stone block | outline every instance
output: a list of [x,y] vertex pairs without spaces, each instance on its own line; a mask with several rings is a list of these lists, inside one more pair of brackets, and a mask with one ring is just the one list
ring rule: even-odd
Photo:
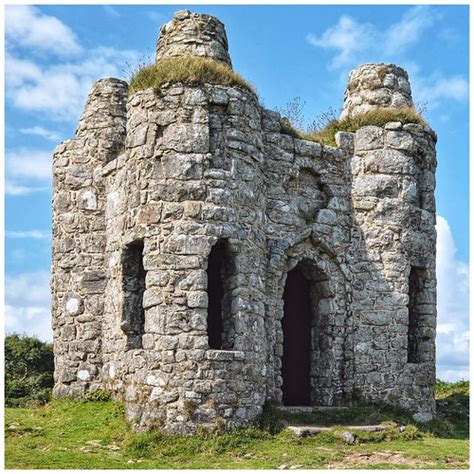
[[383,148],[384,144],[384,132],[383,128],[374,126],[365,126],[356,131],[355,136],[355,147],[356,151],[362,151]]

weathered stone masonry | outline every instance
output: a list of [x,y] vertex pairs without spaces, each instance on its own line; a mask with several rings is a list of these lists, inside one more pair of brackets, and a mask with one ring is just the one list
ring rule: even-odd
[[[336,149],[282,134],[279,115],[262,107],[253,93],[238,87],[172,84],[127,95],[127,83],[115,79],[102,79],[94,83],[74,139],[60,144],[54,154],[53,237],[53,322],[56,366],[55,394],[78,396],[89,390],[104,388],[126,404],[126,413],[139,430],[156,424],[171,432],[193,432],[197,426],[241,426],[258,415],[266,401],[294,404],[287,387],[295,383],[307,384],[309,405],[339,406],[358,398],[395,404],[409,409],[420,420],[431,418],[434,410],[436,295],[435,266],[435,133],[427,126],[390,122],[383,127],[367,126],[354,133],[338,132]],[[212,58],[230,65],[224,27],[216,18],[181,11],[161,30],[156,60],[187,54]],[[403,107],[413,105],[406,71],[391,65],[363,65],[351,72],[342,115],[346,117],[379,106]],[[282,328],[291,326],[292,308],[284,293],[287,277],[297,273],[308,285],[311,318],[307,369],[292,363],[290,337]],[[302,379],[282,379],[287,368]]]

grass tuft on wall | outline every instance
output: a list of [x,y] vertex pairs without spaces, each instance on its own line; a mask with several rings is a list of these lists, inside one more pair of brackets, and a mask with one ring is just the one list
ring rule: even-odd
[[331,146],[336,146],[335,135],[338,131],[354,132],[362,127],[371,125],[374,126],[383,126],[390,122],[400,122],[403,124],[410,123],[426,125],[426,123],[420,114],[412,108],[385,108],[381,107],[371,111],[341,120],[334,119],[329,121],[325,126],[318,131],[312,132],[305,132],[298,130],[294,127],[284,118],[281,122],[282,132],[297,138],[312,141]]
[[180,82],[187,85],[214,84],[228,86],[237,86],[250,91],[256,95],[255,88],[227,65],[211,59],[192,56],[183,56],[181,57],[162,59],[156,63],[140,67],[133,75],[129,83],[129,93],[132,94],[140,90],[150,88],[159,89],[163,84]]

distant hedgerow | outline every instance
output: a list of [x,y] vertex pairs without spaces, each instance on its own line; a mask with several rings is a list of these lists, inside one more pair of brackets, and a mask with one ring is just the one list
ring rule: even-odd
[[39,403],[45,403],[49,400],[54,382],[53,377],[54,366],[53,345],[51,344],[42,342],[36,338],[23,335],[14,334],[5,337],[5,402],[7,406],[17,406],[27,404],[28,402]]

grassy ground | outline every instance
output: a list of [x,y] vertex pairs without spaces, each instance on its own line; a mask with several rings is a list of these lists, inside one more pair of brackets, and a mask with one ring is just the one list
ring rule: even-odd
[[468,468],[469,443],[468,436],[468,412],[469,388],[467,383],[449,384],[439,383],[438,388],[438,419],[426,426],[412,424],[405,413],[393,409],[370,406],[353,408],[328,414],[319,414],[308,420],[308,415],[292,415],[292,423],[314,421],[326,424],[391,421],[394,428],[384,433],[356,433],[356,443],[346,445],[339,436],[341,428],[309,438],[298,438],[281,428],[281,415],[274,409],[269,409],[259,426],[224,434],[203,434],[191,437],[169,436],[154,432],[139,435],[131,433],[123,419],[123,408],[111,401],[76,402],[69,400],[54,400],[45,406],[32,408],[6,408],[5,453],[6,467],[12,469],[93,469],[128,468],[135,469],[158,468],[162,469],[181,468],[250,469],[375,468],[440,468],[453,469]]

